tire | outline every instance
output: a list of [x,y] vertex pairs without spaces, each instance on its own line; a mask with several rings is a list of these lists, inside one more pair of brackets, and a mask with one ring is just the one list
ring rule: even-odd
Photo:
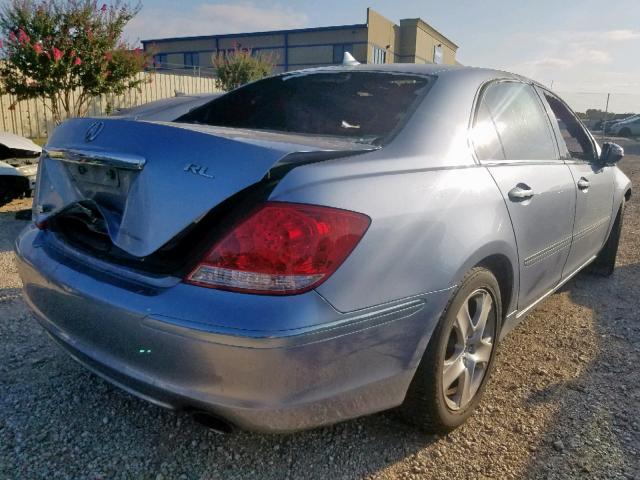
[[622,128],[619,132],[619,135],[623,137],[630,137],[631,135],[631,131],[628,127],[624,127],[626,128]]
[[[454,294],[434,331],[411,384],[404,402],[399,408],[399,413],[405,421],[429,433],[447,433],[461,425],[472,413],[480,401],[483,392],[493,367],[502,318],[502,306],[499,285],[494,275],[487,269],[477,266],[465,276]],[[470,330],[474,339],[461,340],[466,335],[461,335],[459,316],[466,304],[467,317],[463,312],[461,318],[471,319]],[[480,331],[481,324],[480,320],[473,326],[474,319],[485,310],[482,307],[487,297],[492,301],[486,319],[484,333]],[[464,369],[454,382],[450,383],[459,369]],[[491,340],[491,348],[487,354],[487,340]],[[478,340],[478,334],[482,343],[476,343],[477,351],[472,344]],[[464,385],[468,385],[469,390],[466,396]],[[469,382],[461,383],[469,377]],[[479,361],[480,357],[487,361]],[[445,377],[445,367],[448,373]]]
[[0,177],[0,207],[5,205],[9,203],[13,200],[14,196],[14,192],[13,185],[3,177]]
[[22,196],[25,190],[25,187],[28,187],[28,181],[25,177],[11,176],[0,177],[0,206],[6,205],[13,200]]
[[600,251],[595,259],[588,268],[588,271],[596,275],[607,277],[612,275],[615,269],[616,258],[622,229],[625,203],[623,200],[608,238],[603,247]]

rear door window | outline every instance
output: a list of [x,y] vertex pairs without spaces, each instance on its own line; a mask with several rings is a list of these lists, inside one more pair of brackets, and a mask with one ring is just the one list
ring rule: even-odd
[[362,142],[378,144],[383,143],[407,118],[427,92],[434,79],[428,76],[371,72],[338,72],[298,73],[268,78],[236,89],[181,117],[176,121],[239,128],[316,135],[350,137]]
[[472,139],[478,159],[482,161],[501,160],[506,159],[503,147],[499,137],[490,111],[484,98],[482,98],[480,102],[474,123],[472,135]]
[[[476,146],[476,152],[480,160],[541,160],[546,161],[558,159],[557,149],[549,121],[540,99],[530,85],[518,82],[505,81],[491,84],[485,89],[478,112],[477,118],[485,122],[483,129],[487,132],[486,146],[480,149]],[[497,139],[491,138],[493,134],[488,125],[489,120],[494,126]],[[474,142],[477,146],[476,136],[481,134],[474,129]]]

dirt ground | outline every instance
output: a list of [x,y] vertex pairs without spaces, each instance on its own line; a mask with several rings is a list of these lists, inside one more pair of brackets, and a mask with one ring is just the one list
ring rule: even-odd
[[[20,296],[20,283],[13,261],[12,242],[26,222],[15,220],[14,213],[30,203],[22,199],[0,209],[0,479],[63,478],[67,479],[146,478],[156,479],[305,478],[330,479],[479,478],[522,479],[591,478],[640,479],[640,188],[628,205],[616,271],[608,280],[583,272],[538,307],[500,346],[497,366],[478,412],[462,427],[446,437],[424,435],[399,422],[392,413],[384,413],[312,431],[280,436],[243,433],[220,436],[199,426],[187,416],[166,411],[128,395],[86,371],[52,344],[31,316]],[[627,156],[620,166],[640,187],[640,143],[626,141]]]

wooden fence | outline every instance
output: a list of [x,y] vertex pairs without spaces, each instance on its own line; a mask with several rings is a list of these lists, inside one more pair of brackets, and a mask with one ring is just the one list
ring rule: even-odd
[[[152,73],[142,72],[137,75],[145,81],[138,89],[131,89],[121,95],[105,95],[92,99],[87,114],[89,116],[98,116],[111,113],[118,109],[131,107],[174,96],[178,93],[190,94],[203,93],[209,93],[219,91],[215,84],[215,79],[203,76],[183,75],[172,73]],[[10,109],[16,98],[11,95],[0,95],[0,130],[17,134],[30,138],[42,138],[47,136],[55,126],[50,110],[42,100],[26,100],[18,102],[14,107]]]

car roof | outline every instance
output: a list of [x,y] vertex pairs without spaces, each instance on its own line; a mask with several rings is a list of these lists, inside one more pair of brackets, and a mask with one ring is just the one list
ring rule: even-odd
[[535,84],[543,88],[548,88],[543,85],[535,81],[520,75],[509,72],[494,69],[456,65],[422,64],[406,63],[396,63],[392,64],[364,64],[348,66],[346,65],[310,68],[302,70],[292,71],[283,73],[277,76],[289,77],[302,76],[317,73],[343,71],[347,72],[360,71],[365,72],[398,73],[425,75],[444,77],[454,77],[471,81],[479,81],[483,82],[493,79],[512,79]]

